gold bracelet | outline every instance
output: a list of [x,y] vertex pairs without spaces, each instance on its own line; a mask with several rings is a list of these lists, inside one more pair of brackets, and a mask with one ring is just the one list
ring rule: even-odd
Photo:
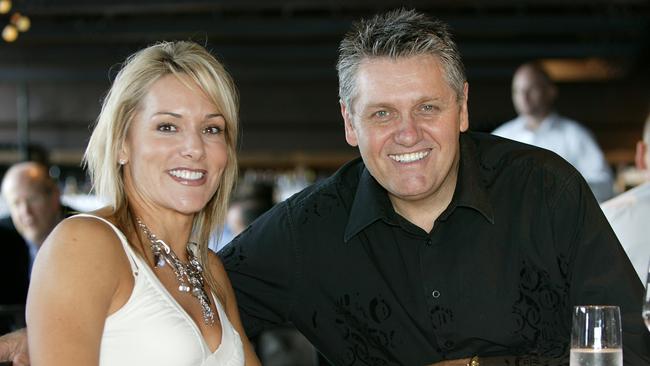
[[480,364],[479,357],[475,355],[468,361],[467,366],[480,366]]

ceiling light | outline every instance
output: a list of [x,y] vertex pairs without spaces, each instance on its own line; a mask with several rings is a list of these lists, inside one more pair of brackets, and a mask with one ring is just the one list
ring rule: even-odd
[[607,60],[599,58],[587,58],[583,59],[547,59],[541,60],[542,65],[552,79],[556,81],[565,82],[597,81],[612,80],[620,78],[624,75],[624,69],[618,64],[612,60]]
[[17,28],[13,25],[11,24],[7,24],[4,28],[2,32],[2,38],[7,42],[12,42],[16,40],[18,36],[18,32]]
[[25,31],[29,30],[31,23],[29,18],[17,12],[11,15],[11,23],[16,26],[17,30],[21,32],[25,32]]
[[11,10],[12,4],[11,0],[0,0],[0,14],[6,14]]

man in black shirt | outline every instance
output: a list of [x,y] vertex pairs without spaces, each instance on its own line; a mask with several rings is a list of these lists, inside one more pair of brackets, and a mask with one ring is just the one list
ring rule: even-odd
[[347,143],[358,147],[362,157],[347,164],[333,176],[277,205],[220,252],[236,293],[243,322],[250,335],[279,323],[292,322],[334,365],[463,365],[568,364],[572,307],[579,304],[615,304],[622,308],[625,365],[647,365],[650,360],[650,338],[643,326],[640,311],[643,288],[585,181],[575,169],[551,152],[485,134],[468,132],[467,87],[460,56],[444,24],[412,11],[399,10],[358,23],[341,43],[338,65],[341,105]]

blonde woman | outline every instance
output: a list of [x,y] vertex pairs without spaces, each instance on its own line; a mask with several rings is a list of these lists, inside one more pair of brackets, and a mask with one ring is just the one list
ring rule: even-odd
[[35,263],[27,304],[28,341],[31,365],[174,365],[259,365],[258,361],[244,333],[231,285],[218,258],[207,250],[208,238],[214,224],[223,224],[229,195],[236,176],[235,148],[238,125],[238,100],[232,80],[221,64],[202,47],[192,42],[164,42],[144,49],[128,58],[106,97],[84,157],[95,191],[110,202],[109,206],[92,214],[74,216],[60,223],[46,241]]

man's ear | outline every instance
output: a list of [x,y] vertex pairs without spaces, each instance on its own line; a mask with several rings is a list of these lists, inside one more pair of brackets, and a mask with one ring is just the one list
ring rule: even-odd
[[464,99],[460,106],[460,132],[464,132],[468,130],[469,126],[468,105],[468,90],[469,86],[467,82],[465,82],[463,87]]
[[341,112],[344,122],[345,130],[345,134],[346,140],[349,145],[354,147],[358,146],[358,141],[355,126],[354,126],[351,114],[344,102],[340,101]]
[[647,159],[648,155],[648,145],[642,141],[638,141],[636,146],[635,161],[636,168],[640,170],[648,170],[648,163]]

